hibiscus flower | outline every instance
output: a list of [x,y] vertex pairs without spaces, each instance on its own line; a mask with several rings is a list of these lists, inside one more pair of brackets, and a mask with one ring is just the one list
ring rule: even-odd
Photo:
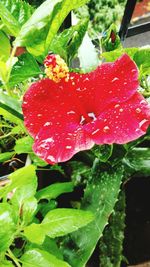
[[[123,144],[136,139],[145,134],[150,122],[150,109],[147,102],[137,90],[139,85],[138,80],[138,71],[134,62],[125,54],[112,63],[105,63],[97,67],[97,69],[87,74],[71,73],[67,73],[67,69],[65,65],[64,71],[65,75],[63,77],[63,66],[62,61],[57,65],[54,61],[54,57],[48,56],[45,62],[46,72],[51,79],[47,78],[43,79],[32,84],[24,95],[23,104],[24,122],[29,132],[34,139],[33,149],[36,154],[50,164],[67,161],[75,154],[80,151],[90,149],[96,144]],[[52,76],[52,70],[54,75],[54,80]],[[59,77],[56,75],[59,73]]]

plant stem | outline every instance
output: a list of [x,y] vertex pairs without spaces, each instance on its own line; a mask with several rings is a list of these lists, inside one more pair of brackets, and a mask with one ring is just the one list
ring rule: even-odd
[[15,256],[9,248],[7,252],[8,252],[7,256],[8,254],[9,258],[11,258],[16,265],[17,267],[21,267],[20,263],[19,263],[17,258]]

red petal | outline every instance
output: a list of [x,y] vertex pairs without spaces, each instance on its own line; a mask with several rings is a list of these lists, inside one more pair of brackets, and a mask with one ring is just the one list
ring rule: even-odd
[[76,89],[76,94],[81,102],[84,109],[88,112],[93,112],[98,115],[108,104],[115,102],[123,102],[129,99],[136,91],[139,85],[138,80],[138,72],[137,68],[135,64],[128,55],[125,54],[113,63],[105,63],[101,65],[94,71],[90,73],[81,75],[74,73],[71,74],[72,84]]
[[88,136],[78,125],[79,124],[68,124],[68,125],[55,126],[55,128],[50,126],[44,126],[39,133],[35,139],[35,142],[33,148],[36,154],[49,163],[52,164],[69,160],[72,156],[78,152],[83,150],[90,149],[94,144],[94,143]]
[[123,103],[116,104],[112,104],[103,112],[102,112],[98,118],[98,120],[93,123],[85,125],[84,128],[90,134],[93,141],[97,144],[110,144],[114,143],[123,144],[136,139],[145,134],[148,127],[150,123],[150,109],[147,102],[145,100],[138,92],[134,96],[127,101]]
[[59,124],[64,122],[73,121],[78,122],[80,119],[80,114],[78,113],[77,106],[74,100],[74,98],[70,93],[68,89],[68,82],[55,83],[49,79],[44,79],[35,83],[34,82],[24,96],[23,103],[22,107],[24,115],[25,125],[28,129],[30,133],[33,137],[37,134],[46,123],[54,126],[58,123]]

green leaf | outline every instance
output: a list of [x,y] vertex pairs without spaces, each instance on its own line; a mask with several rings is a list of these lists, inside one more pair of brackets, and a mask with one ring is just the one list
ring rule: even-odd
[[23,119],[22,111],[20,102],[14,98],[4,93],[0,92],[0,107],[11,113],[13,115],[20,119]]
[[109,221],[109,223],[104,230],[102,238],[101,237],[99,245],[100,249],[100,266],[103,267],[120,267],[123,259],[123,243],[124,239],[125,221],[125,207],[126,209],[125,200],[125,192],[122,190],[119,195],[118,200],[118,201],[115,206],[114,211],[111,215]]
[[0,32],[0,43],[1,41],[0,50],[0,60],[6,62],[8,59],[10,55],[10,52],[11,48],[9,39],[1,30]]
[[3,23],[8,29],[11,35],[16,36],[17,36],[20,30],[20,26],[18,22],[8,9],[4,6],[2,2],[0,2],[0,17]]
[[14,220],[14,213],[13,209],[9,204],[5,203],[0,203],[0,253],[6,251],[8,249],[11,244],[13,240],[14,235],[16,228]]
[[14,267],[14,265],[9,261],[5,261],[7,260],[3,261],[1,264],[1,267]]
[[37,56],[43,55],[44,56],[46,55],[49,49],[51,43],[62,23],[65,18],[72,9],[77,7],[87,2],[87,0],[76,0],[72,1],[68,0],[46,0],[41,6],[37,8],[29,20],[22,27],[19,35],[15,41],[15,45],[18,46],[26,46],[29,52],[34,55]]
[[56,209],[57,206],[57,202],[54,200],[50,200],[48,203],[46,202],[39,203],[38,207],[40,212],[43,218],[44,217],[45,217],[47,213],[51,210]]
[[[73,209],[58,208],[48,212],[41,224],[34,224],[34,223],[24,229],[24,235],[32,242],[41,244],[44,240],[45,236],[46,235],[52,238],[53,238],[66,235],[86,225],[92,221],[94,217],[93,218],[92,212]],[[32,236],[31,234],[32,231]]]
[[95,145],[92,150],[92,151],[98,159],[102,162],[107,162],[110,157],[111,157],[113,149],[113,145]]
[[135,47],[131,48],[117,49],[113,51],[107,52],[102,53],[101,57],[105,59],[108,62],[112,62],[116,60],[118,58],[125,53],[126,53],[133,59],[135,54],[138,50],[140,48],[136,48]]
[[63,261],[58,259],[53,255],[45,251],[35,248],[36,249],[31,249],[26,252],[25,253],[21,258],[21,262],[24,264],[21,266],[26,267],[72,267],[69,264]]
[[134,58],[133,58],[137,65],[142,71],[142,74],[145,75],[150,75],[150,59],[149,61],[150,55],[150,46],[149,46],[145,48],[143,47],[142,49],[142,47],[135,53]]
[[8,193],[15,189],[19,188],[23,188],[23,186],[30,185],[30,184],[36,187],[37,185],[37,179],[35,171],[35,167],[32,165],[28,165],[30,166],[26,166],[17,170],[8,176],[8,177],[10,181],[5,187],[1,188],[0,189],[0,196],[1,198],[5,196],[7,196]]
[[48,52],[52,41],[55,36],[55,35],[58,31],[62,23],[67,16],[71,10],[75,9],[83,5],[88,1],[86,0],[72,0],[74,1],[67,0],[63,0],[59,10],[53,19],[48,33],[45,45],[46,45],[46,52]]
[[48,200],[57,198],[58,196],[64,193],[72,192],[74,187],[72,182],[65,182],[63,183],[59,183],[53,184],[47,187],[40,190],[36,193],[36,197],[38,201],[42,199],[46,199]]
[[0,80],[4,85],[6,83],[7,79],[8,70],[7,67],[6,62],[5,62],[1,60],[0,61]]
[[33,139],[29,136],[27,136],[16,140],[16,143],[14,147],[15,152],[18,154],[24,153],[28,153],[32,152]]
[[34,165],[40,167],[44,167],[48,165],[49,164],[40,158],[34,153],[30,153],[30,157],[33,162]]
[[35,77],[42,73],[41,68],[40,70],[39,66],[33,56],[28,53],[25,53],[18,57],[18,61],[16,63],[13,67],[11,72],[9,82],[11,86],[15,84],[17,84],[24,81],[28,79],[28,78]]
[[[108,169],[107,165],[107,170],[103,170],[100,168],[101,164],[98,160],[96,160],[92,169],[92,174],[91,179],[87,185],[84,196],[81,206],[82,209],[91,211],[95,216],[95,220],[82,229],[81,229],[70,235],[66,241],[62,246],[62,250],[66,259],[70,263],[72,267],[84,267],[93,252],[98,241],[102,234],[105,227],[108,222],[109,217],[113,210],[117,199],[120,188],[121,181],[123,177],[123,167],[119,166]],[[72,246],[70,250],[70,241]],[[92,238],[90,237],[92,232]]]
[[77,25],[73,26],[68,29],[64,30],[63,32],[59,34],[55,37],[54,38],[50,46],[50,51],[51,49],[53,53],[58,54],[67,62],[69,62],[73,59],[77,52],[80,45],[81,45],[82,41],[87,29],[88,25],[88,20],[86,19],[79,21],[79,23]]
[[98,54],[91,40],[88,35],[89,34],[86,34],[83,39],[83,41],[78,51],[78,56],[80,61],[80,65],[81,69],[85,72],[88,72],[94,69],[99,65],[99,61]]
[[12,123],[19,125],[19,126],[23,128],[21,129],[24,129],[23,121],[18,118],[17,117],[6,110],[2,108],[0,108],[0,115],[2,115],[5,120],[7,120]]
[[24,201],[23,203],[22,216],[22,220],[25,225],[27,225],[32,222],[32,221],[37,209],[37,202],[36,198],[34,198],[33,196],[29,198]]
[[149,177],[150,171],[150,148],[143,147],[143,148],[138,147],[129,151],[129,153],[127,155],[124,160],[124,164],[126,165],[127,169],[127,173],[133,174],[137,174],[136,173],[140,176],[145,176]]
[[42,245],[35,244],[31,243],[27,243],[25,247],[25,252],[31,249],[33,249],[37,248],[48,252],[52,254],[54,254],[52,255],[58,258],[58,259],[63,260],[63,257],[61,252],[55,240],[48,237],[46,237],[43,243],[42,244]]
[[10,159],[10,157],[11,159],[14,154],[15,154],[13,150],[12,152],[5,152],[0,154],[0,162],[4,162]]
[[[20,0],[1,0],[1,2],[4,6],[7,11],[8,14],[11,14],[11,18],[13,18],[13,19],[18,26],[19,30],[21,26],[29,19],[33,12],[33,7],[29,5],[29,4],[24,1]],[[7,34],[13,34],[12,30],[11,30],[9,25],[9,21],[7,21],[9,17],[7,18],[6,16],[6,24],[5,21],[2,21],[1,25],[0,25]],[[15,35],[13,36],[16,36],[16,32]]]

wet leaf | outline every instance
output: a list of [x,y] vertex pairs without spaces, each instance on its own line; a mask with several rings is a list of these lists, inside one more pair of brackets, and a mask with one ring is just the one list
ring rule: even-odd
[[42,73],[42,72],[33,56],[28,53],[25,53],[20,56],[19,56],[18,60],[14,66],[13,66],[10,77],[9,82],[11,86],[15,84],[17,84],[24,81],[28,79],[28,78],[35,77]]
[[0,203],[0,253],[6,251],[9,247],[11,244],[13,240],[16,229],[16,227],[14,217],[14,213],[13,209],[9,204],[5,203]]
[[11,48],[9,39],[1,30],[0,32],[0,39],[1,43],[0,48],[0,60],[6,62],[8,59],[10,55],[10,50]]
[[20,26],[18,22],[15,18],[7,8],[1,1],[0,4],[0,17],[3,23],[8,29],[11,35],[16,36],[17,36],[20,30]]
[[[30,185],[34,186],[35,189],[37,185],[37,179],[35,171],[35,167],[32,165],[28,165],[30,166],[26,166],[17,170],[8,176],[8,177],[10,181],[5,187],[1,188],[0,189],[0,197],[3,198],[5,196],[14,189],[23,188],[23,186]],[[26,194],[28,193],[27,191]]]
[[53,53],[58,54],[67,62],[69,62],[73,59],[77,52],[80,45],[81,45],[82,41],[87,29],[88,24],[88,20],[86,19],[83,20],[78,22],[78,24],[69,28],[69,29],[64,30],[63,32],[59,34],[55,37],[54,38],[50,46],[50,50],[51,49]]
[[48,199],[48,200],[57,198],[60,195],[64,193],[72,192],[74,187],[73,183],[71,182],[66,182],[64,183],[59,183],[53,184],[47,187],[40,190],[36,193],[36,197],[38,200],[38,201],[42,199]]
[[25,253],[21,258],[21,262],[24,264],[21,266],[26,267],[70,267],[68,266],[72,267],[69,264],[63,261],[58,259],[53,255],[47,252],[48,251],[41,250],[37,248],[33,249],[31,249],[26,252]]
[[19,35],[15,41],[15,45],[18,46],[26,46],[29,52],[34,55],[37,56],[43,55],[44,56],[46,55],[49,49],[51,43],[62,23],[65,18],[71,10],[80,6],[84,4],[88,1],[86,0],[78,0],[73,1],[67,0],[46,0],[41,6],[37,8],[29,20],[22,27]]
[[[34,223],[28,226],[24,229],[24,234],[30,241],[35,243],[42,244],[46,235],[52,238],[53,238],[66,235],[86,225],[91,222],[94,218],[91,212],[87,211],[78,210],[61,208],[62,209],[56,209],[51,211],[47,213],[44,219],[41,224],[34,224]],[[32,231],[32,236],[31,234]]]

